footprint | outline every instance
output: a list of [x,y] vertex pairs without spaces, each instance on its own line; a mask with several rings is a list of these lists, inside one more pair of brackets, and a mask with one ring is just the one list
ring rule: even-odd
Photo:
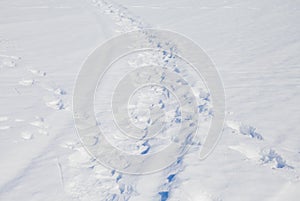
[[246,158],[259,162],[260,164],[267,165],[267,164],[271,166],[271,168],[288,168],[293,169],[293,167],[292,166],[287,164],[283,157],[279,154],[273,149],[269,148],[265,148],[261,149],[256,145],[254,144],[240,144],[233,146],[229,146],[229,148],[238,152],[245,156]]
[[21,135],[22,138],[26,140],[29,140],[33,139],[33,134],[29,132],[22,132]]
[[30,125],[41,128],[42,129],[48,128],[48,125],[46,125],[43,118],[41,117],[36,117],[37,120],[32,122],[30,122]]
[[64,105],[62,100],[60,99],[56,99],[58,100],[51,101],[46,103],[47,106],[51,108],[56,110],[60,110],[64,109]]
[[41,85],[42,88],[46,90],[55,94],[56,95],[66,95],[67,93],[64,89],[60,88],[55,88],[49,87],[45,85]]
[[36,117],[37,120],[29,123],[29,124],[38,128],[40,128],[36,131],[39,131],[37,132],[44,135],[48,135],[48,133],[46,129],[48,128],[48,127],[47,123],[46,125],[43,118],[41,117]]
[[293,169],[293,167],[287,164],[285,160],[283,159],[281,155],[277,153],[274,149],[268,148],[264,148],[266,149],[262,149],[260,153],[261,157],[261,160],[263,164],[271,164],[272,166],[272,168],[285,168],[285,167]]
[[6,60],[2,61],[2,66],[7,67],[11,67],[9,68],[16,67],[16,65],[17,65],[15,61],[11,60]]
[[17,66],[17,62],[16,61],[21,59],[20,57],[5,55],[0,55],[0,67],[5,67],[12,68]]
[[28,71],[35,75],[41,76],[42,77],[47,75],[47,73],[42,71],[31,69],[28,70]]
[[227,127],[233,130],[233,131],[231,132],[236,133],[243,135],[250,136],[251,138],[255,138],[259,140],[263,140],[263,139],[262,135],[257,132],[256,133],[256,128],[253,127],[248,125],[242,124],[241,122],[233,121],[227,121],[226,123]]
[[65,142],[62,144],[60,146],[67,149],[74,150],[75,150],[75,149],[78,144],[78,143],[70,141],[66,141],[68,142]]
[[23,80],[19,81],[19,84],[25,86],[30,86],[34,84],[36,82],[32,79],[28,79],[30,80]]
[[57,90],[53,90],[55,94],[60,95],[66,95],[67,94],[66,91],[60,88],[55,89]]

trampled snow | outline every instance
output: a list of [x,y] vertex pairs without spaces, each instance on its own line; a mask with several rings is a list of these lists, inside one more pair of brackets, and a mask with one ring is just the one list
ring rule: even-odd
[[[40,0],[16,1],[0,1],[0,172],[0,200],[7,201],[63,200],[94,201],[145,201],[150,200],[171,201],[270,200],[297,200],[299,193],[300,144],[299,131],[300,109],[298,105],[300,101],[300,66],[299,58],[300,46],[298,21],[300,4],[295,1],[264,0],[244,1],[189,0],[185,1],[107,0],[60,0],[44,1]],[[212,59],[222,78],[226,95],[226,119],[221,140],[214,151],[204,160],[198,159],[202,141],[186,140],[191,146],[190,151],[169,167],[156,173],[143,175],[130,175],[106,168],[93,159],[83,147],[75,129],[72,110],[73,91],[77,76],[86,57],[99,45],[113,36],[129,31],[147,28],[166,29],[183,34],[198,44]],[[199,95],[199,113],[203,114],[201,130],[207,129],[212,114],[209,105],[209,94],[203,90]],[[158,149],[166,144],[162,139],[154,142],[149,141],[127,149],[140,154],[148,154],[157,148],[150,145],[156,144]],[[129,64],[133,66],[143,64],[143,58]],[[160,109],[168,109],[166,101],[160,103]],[[122,138],[116,138],[118,146],[122,147]],[[179,68],[175,68],[174,73],[185,73]]]

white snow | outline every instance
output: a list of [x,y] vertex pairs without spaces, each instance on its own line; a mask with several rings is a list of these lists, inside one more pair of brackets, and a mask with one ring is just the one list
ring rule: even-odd
[[[166,201],[221,201],[283,200],[296,201],[300,195],[300,140],[299,136],[300,106],[300,64],[299,11],[300,3],[296,1],[264,0],[243,1],[191,0],[180,1],[138,0],[49,0],[45,1],[39,0],[16,1],[2,0],[0,4],[0,181],[0,201],[11,201],[59,200],[68,201],[146,201],[151,200]],[[222,78],[226,94],[227,114],[222,137],[213,153],[205,160],[198,159],[202,140],[187,142],[193,145],[185,156],[169,167],[156,173],[145,175],[128,175],[106,168],[93,159],[83,147],[75,129],[72,110],[72,96],[76,78],[85,59],[97,46],[113,36],[128,31],[149,27],[167,29],[186,35],[204,49],[214,62]],[[201,131],[205,132],[209,126],[210,105],[203,100],[203,113]],[[132,67],[143,66],[144,57],[140,55],[127,63]],[[137,144],[133,147],[124,147],[130,150],[147,151],[149,145]],[[201,91],[199,97],[204,100],[209,96],[206,91]],[[115,137],[120,147],[127,145],[120,142],[124,139]],[[160,146],[164,146],[160,140],[153,142]],[[122,77],[122,72],[113,72],[118,77]]]

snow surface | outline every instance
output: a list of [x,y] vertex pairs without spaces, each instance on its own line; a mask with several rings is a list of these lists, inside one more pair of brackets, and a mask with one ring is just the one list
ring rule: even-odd
[[[126,200],[135,201],[154,200],[167,201],[272,200],[295,200],[299,197],[300,153],[299,123],[300,117],[300,62],[299,58],[300,46],[298,21],[300,4],[296,1],[262,0],[245,1],[189,0],[184,1],[108,0],[53,0],[45,1],[39,0],[17,1],[1,0],[0,5],[0,148],[0,200],[7,201],[63,200],[106,201]],[[201,143],[189,142],[193,145],[189,153],[165,170],[149,175],[129,175],[105,168],[93,160],[83,147],[76,133],[72,110],[72,95],[77,75],[83,62],[92,50],[109,38],[118,34],[142,28],[162,28],[182,33],[194,41],[207,52],[214,62],[221,75],[226,93],[227,115],[222,138],[213,153],[206,160],[200,161],[198,156]],[[147,150],[146,143],[141,151]]]

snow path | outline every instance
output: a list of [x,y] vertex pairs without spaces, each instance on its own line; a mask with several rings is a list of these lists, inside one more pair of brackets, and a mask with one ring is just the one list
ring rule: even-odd
[[[152,27],[143,23],[141,19],[131,14],[124,6],[112,4],[111,2],[100,0],[101,1],[93,0],[94,5],[98,7],[103,12],[111,17],[115,22],[118,26],[117,32],[124,33],[130,31],[136,30],[140,30],[150,41],[154,37],[145,32],[144,33],[144,29]],[[184,169],[183,159],[178,157],[178,161],[163,171],[162,178],[164,178],[160,181],[157,181],[157,184],[151,184],[154,189],[153,195],[148,194],[146,198],[143,194],[140,199],[137,195],[136,200],[147,200],[151,197],[156,199],[167,200],[171,192],[174,187],[179,188],[179,183],[175,179],[177,174]],[[139,180],[139,183],[147,182],[153,175],[147,176],[139,176],[139,177],[127,175],[126,179],[130,182],[135,182]],[[154,46],[157,47],[168,42],[166,41],[156,41]],[[176,66],[176,59],[171,58],[165,59],[165,62],[173,62]],[[133,184],[125,180],[125,183],[129,184],[125,184],[125,188],[132,188]],[[141,63],[147,62],[147,56],[142,59]],[[175,47],[170,47],[171,51],[176,52]],[[133,63],[130,65],[137,65],[139,64]],[[151,56],[155,58],[155,55],[151,55]],[[140,187],[141,191],[144,189]]]
[[[105,1],[93,1],[94,5],[95,5],[101,9],[101,11],[111,16],[111,17],[115,22],[118,26],[120,32],[125,32],[135,30],[143,30],[146,26],[139,20],[132,16],[128,13],[127,9],[121,6],[115,6]],[[111,187],[112,190],[110,194],[107,188],[103,193],[108,194],[103,200],[115,199],[118,200],[127,200],[133,197],[133,195],[137,196],[137,200],[142,199],[138,197],[138,193],[134,189],[135,183],[139,182],[144,183],[143,180],[146,182],[149,176],[144,176],[140,177],[128,175],[118,175],[115,183],[110,185],[116,188]],[[161,181],[157,182],[157,184],[153,184],[152,188],[155,188],[151,191],[154,191],[152,195],[145,192],[146,196],[145,195],[141,195],[145,200],[151,197],[157,199],[162,196],[162,192],[170,192],[171,188],[175,175],[182,169],[182,160],[180,159],[176,164],[164,171],[165,173],[161,176],[165,178]],[[119,189],[120,192],[115,192],[115,189]],[[143,188],[139,187],[141,191],[143,191]],[[157,192],[161,189],[161,193]],[[113,177],[116,173],[112,174]],[[166,184],[164,180],[167,180]],[[171,178],[173,179],[166,179]]]
[[[243,144],[234,146],[229,145],[228,147],[233,150],[237,151],[244,155],[248,158],[262,164],[270,163],[275,164],[270,167],[279,168],[288,168],[287,172],[278,173],[285,177],[285,174],[289,180],[290,179],[295,181],[299,181],[299,173],[293,170],[294,168],[286,163],[285,159],[273,149],[265,142],[262,142],[261,145],[256,144],[251,146],[247,146]],[[118,7],[104,1],[94,1],[94,3],[102,9],[104,9],[106,14],[109,14],[116,22],[119,26],[119,32],[124,32],[133,30],[138,29],[149,28],[149,25],[145,25],[141,22],[140,18],[134,17],[129,13],[128,9],[123,6],[118,5]],[[173,184],[176,177],[180,172],[184,170],[184,165],[182,164],[182,159],[179,160],[180,165],[177,164],[177,167],[172,166],[166,170],[164,178],[167,178],[167,182],[163,184],[161,192],[166,192],[164,193],[160,193],[162,201],[164,196],[168,197],[172,190],[172,186],[179,188],[178,184]],[[263,140],[263,136],[255,131],[255,128],[238,122],[228,121],[226,129],[230,130],[234,133],[238,133],[242,135],[250,136],[251,138],[255,138],[259,140]],[[206,192],[203,193],[206,194]]]

